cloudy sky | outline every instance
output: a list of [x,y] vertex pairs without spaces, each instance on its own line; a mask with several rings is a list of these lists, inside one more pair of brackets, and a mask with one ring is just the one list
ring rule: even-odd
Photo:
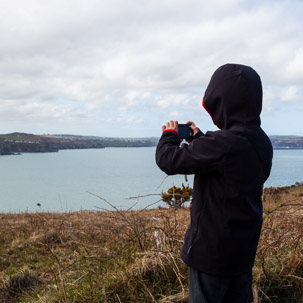
[[161,124],[171,119],[182,121],[193,120],[203,131],[216,129],[207,113],[201,108],[201,100],[210,78],[215,69],[225,63],[232,62],[250,65],[259,73],[263,81],[264,97],[262,126],[269,135],[303,135],[303,0],[214,0],[210,1],[192,0],[29,0],[0,0],[0,134],[18,131],[39,134],[52,133],[64,133],[84,135],[142,137],[160,135]]

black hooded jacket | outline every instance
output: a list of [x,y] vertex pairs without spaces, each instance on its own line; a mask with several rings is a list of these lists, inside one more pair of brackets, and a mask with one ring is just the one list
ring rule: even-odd
[[262,224],[262,195],[263,185],[270,173],[272,160],[272,146],[269,139],[260,126],[260,115],[262,107],[262,84],[259,76],[251,67],[235,64],[226,64],[215,71],[206,90],[202,104],[220,130],[197,134],[189,145],[185,144],[180,145],[180,139],[176,133],[167,131],[162,134],[156,150],[156,163],[167,175],[180,174],[195,174],[191,212],[191,223],[186,233],[183,247],[181,253],[181,257],[186,264],[205,273],[221,276],[228,276],[248,272],[253,266]]

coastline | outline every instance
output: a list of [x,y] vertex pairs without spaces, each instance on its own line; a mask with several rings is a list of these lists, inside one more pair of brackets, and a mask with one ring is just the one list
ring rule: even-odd
[[[28,152],[33,153],[58,152],[59,150],[72,149],[84,149],[114,147],[152,147],[157,145],[159,138],[155,137],[147,138],[121,138],[103,137],[89,136],[67,135],[36,135],[16,132],[9,134],[0,134],[0,155],[14,155]],[[297,136],[269,136],[274,149],[281,150],[296,150],[303,149],[303,137]]]

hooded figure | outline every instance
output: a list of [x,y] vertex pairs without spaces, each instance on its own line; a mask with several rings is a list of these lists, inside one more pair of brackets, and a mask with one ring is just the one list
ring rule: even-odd
[[166,126],[158,144],[156,152],[156,163],[167,175],[180,174],[195,174],[194,180],[192,204],[190,213],[191,221],[185,236],[181,257],[186,264],[192,268],[201,272],[218,277],[228,277],[240,275],[252,271],[262,224],[262,203],[261,198],[264,183],[270,174],[272,158],[272,146],[270,140],[260,127],[260,115],[262,107],[262,85],[259,75],[250,67],[237,64],[226,64],[215,71],[205,92],[203,100],[203,105],[219,130],[204,133],[197,131],[189,145],[180,143],[176,128]]

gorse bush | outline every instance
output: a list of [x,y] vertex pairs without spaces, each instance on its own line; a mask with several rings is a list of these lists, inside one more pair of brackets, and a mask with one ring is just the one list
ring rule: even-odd
[[185,206],[185,203],[190,201],[192,196],[193,189],[188,185],[185,187],[182,183],[182,187],[178,187],[174,186],[168,189],[167,193],[163,193],[161,194],[163,202],[164,202],[170,207],[175,207],[177,208]]

